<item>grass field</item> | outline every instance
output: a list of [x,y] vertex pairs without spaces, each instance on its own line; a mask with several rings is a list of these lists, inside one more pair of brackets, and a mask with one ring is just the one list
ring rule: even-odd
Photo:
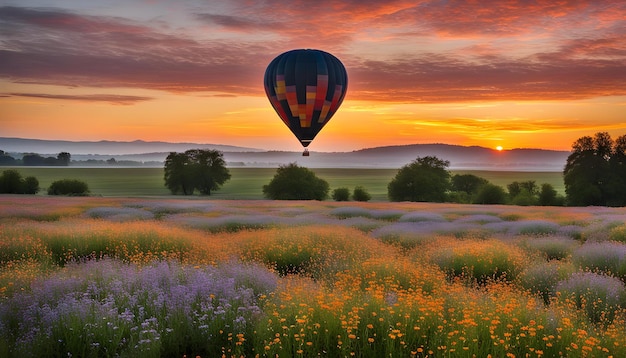
[[0,357],[317,357],[597,357],[626,358],[626,208],[534,207],[419,203],[243,200],[221,200],[201,198],[54,197],[39,195],[0,195]]
[[[53,181],[66,178],[82,180],[88,184],[93,195],[112,196],[157,196],[170,195],[164,185],[162,168],[133,168],[113,167],[109,168],[43,167],[14,167],[24,176],[34,176],[39,180],[41,188],[47,188]],[[363,186],[371,194],[374,201],[387,201],[387,185],[398,171],[394,169],[334,169],[311,169],[321,178],[325,179],[330,184],[331,190],[340,187],[346,187],[351,190],[358,185]],[[232,178],[220,189],[211,196],[217,199],[263,199],[262,187],[270,181],[274,175],[276,170],[272,168],[229,168]],[[561,172],[514,172],[492,171],[459,171],[454,173],[470,173],[484,178],[506,189],[506,185],[514,181],[536,180],[537,184],[550,183],[560,194],[564,194],[564,186]]]

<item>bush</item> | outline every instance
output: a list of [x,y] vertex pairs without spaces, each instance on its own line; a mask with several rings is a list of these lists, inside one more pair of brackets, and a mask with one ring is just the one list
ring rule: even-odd
[[431,260],[435,264],[451,278],[457,277],[468,279],[470,283],[484,284],[492,280],[514,280],[525,262],[526,258],[520,249],[494,239],[477,241],[473,240],[460,240],[440,241],[433,244],[431,255]]
[[79,180],[73,179],[61,179],[63,180],[58,180],[52,183],[48,189],[48,195],[60,195],[81,196],[85,196],[89,194],[88,185],[84,182]]
[[332,196],[333,200],[338,201],[348,201],[350,196],[350,193],[348,188],[338,188],[333,190]]
[[618,242],[594,242],[588,243],[581,246],[573,252],[572,259],[574,263],[585,269],[598,270],[608,274],[612,274],[620,277],[626,280],[626,245]]
[[314,172],[305,167],[301,167],[294,163],[280,166],[275,175],[268,185],[263,185],[263,192],[266,198],[277,200],[323,200],[327,198],[329,190],[329,184],[324,180],[316,176]]
[[21,175],[17,170],[10,169],[4,171],[0,177],[0,193],[13,194],[36,194],[39,190],[39,182],[36,178],[31,176],[24,178],[23,179]]
[[535,205],[537,204],[537,200],[535,196],[531,193],[525,190],[522,190],[522,191],[511,199],[511,203],[512,205],[523,206],[528,206]]
[[489,183],[482,186],[479,190],[474,200],[474,204],[504,204],[506,200],[507,195],[503,188],[494,184]]
[[623,282],[619,278],[588,272],[573,273],[567,280],[562,281],[557,285],[556,290],[559,294],[561,298],[574,305],[579,309],[585,311],[590,321],[594,323],[601,323],[610,324],[615,317],[616,311],[624,307],[626,300],[626,288]]
[[533,293],[541,296],[545,304],[549,304],[551,298],[555,296],[556,292],[556,287],[559,282],[568,276],[573,272],[573,266],[564,264],[558,261],[550,261],[541,263],[529,265],[519,276],[519,282],[522,287],[529,290]]
[[433,156],[428,156],[421,158],[419,157],[411,163],[404,166],[398,171],[396,175],[388,185],[388,198],[392,201],[436,202],[444,202],[446,199],[446,193],[450,187],[450,174],[447,169],[451,163]]
[[357,186],[354,190],[352,197],[355,201],[359,201],[364,202],[368,201],[371,199],[371,195],[366,191],[366,189],[361,186]]
[[541,252],[546,256],[547,260],[559,260],[566,259],[574,250],[578,246],[578,242],[573,239],[566,237],[544,237],[542,238],[536,238],[528,239],[526,243],[527,247]]
[[32,176],[31,176],[24,178],[23,187],[23,193],[26,194],[35,194],[40,191],[39,183],[38,179]]

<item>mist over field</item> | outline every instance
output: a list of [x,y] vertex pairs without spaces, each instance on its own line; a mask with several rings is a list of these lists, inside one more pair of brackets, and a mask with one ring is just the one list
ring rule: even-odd
[[531,171],[562,171],[569,152],[537,149],[514,149],[498,151],[493,149],[476,146],[469,147],[456,145],[438,144],[419,144],[370,148],[347,152],[311,152],[311,156],[303,157],[300,152],[276,151],[267,151],[263,149],[211,144],[189,143],[149,142],[144,141],[122,142],[114,141],[80,142],[24,139],[0,137],[0,149],[17,157],[25,153],[35,153],[54,156],[63,151],[71,153],[73,160],[83,161],[90,160],[107,160],[114,157],[117,161],[128,161],[149,162],[153,166],[160,166],[170,151],[182,152],[189,149],[214,149],[222,151],[229,166],[272,167],[295,162],[302,166],[314,168],[399,168],[418,157],[433,156],[450,161],[450,169],[455,170]]

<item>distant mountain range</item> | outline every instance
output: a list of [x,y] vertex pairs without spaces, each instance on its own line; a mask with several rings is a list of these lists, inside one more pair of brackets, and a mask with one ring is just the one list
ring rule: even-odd
[[300,152],[274,151],[225,145],[135,141],[130,142],[108,141],[84,142],[28,139],[0,137],[0,149],[8,153],[36,153],[46,156],[54,156],[63,151],[69,152],[74,160],[106,160],[114,157],[117,161],[128,161],[149,162],[153,165],[159,165],[171,151],[181,152],[192,148],[213,149],[223,151],[225,160],[232,166],[273,167],[294,162],[310,168],[332,168],[336,167],[355,168],[398,168],[413,161],[418,157],[433,156],[450,161],[450,169],[459,170],[528,171],[562,171],[570,152],[536,149],[515,149],[499,151],[477,146],[465,146],[441,144],[419,144],[370,148],[347,152],[311,152],[310,157],[303,157]]
[[225,145],[187,143],[177,143],[153,141],[144,141],[140,140],[130,141],[76,141],[54,140],[47,140],[16,138],[0,137],[0,149],[6,152],[27,153],[52,153],[57,154],[64,151],[73,154],[97,154],[114,155],[137,154],[159,152],[184,151],[191,148],[214,149],[226,152],[252,151],[253,152],[262,151],[261,149],[249,148]]

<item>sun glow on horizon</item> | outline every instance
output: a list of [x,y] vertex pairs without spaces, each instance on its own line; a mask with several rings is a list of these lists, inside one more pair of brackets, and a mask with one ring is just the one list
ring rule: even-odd
[[497,152],[498,151],[502,151],[503,149],[503,147],[499,145],[496,147]]

